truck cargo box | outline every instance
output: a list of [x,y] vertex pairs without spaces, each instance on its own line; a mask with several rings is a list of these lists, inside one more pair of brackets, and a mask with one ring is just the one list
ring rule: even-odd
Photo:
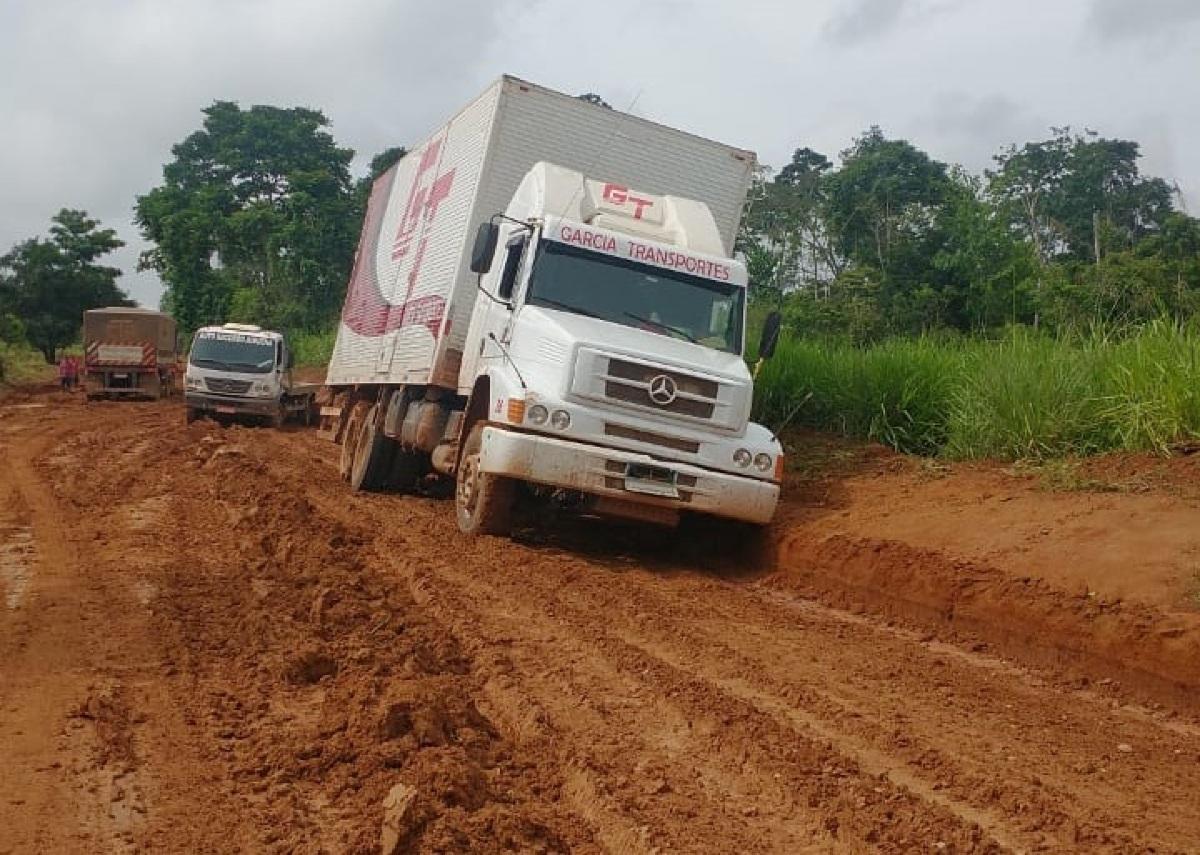
[[476,227],[493,214],[503,212],[526,172],[540,160],[577,170],[589,177],[659,195],[673,195],[698,200],[710,207],[729,255],[755,164],[754,154],[505,76],[374,182],[327,378],[328,385],[381,384],[430,384],[455,389],[478,282],[468,266]]
[[177,348],[175,319],[165,313],[137,307],[110,307],[84,311],[83,338],[87,363],[95,365],[171,365],[175,360]]

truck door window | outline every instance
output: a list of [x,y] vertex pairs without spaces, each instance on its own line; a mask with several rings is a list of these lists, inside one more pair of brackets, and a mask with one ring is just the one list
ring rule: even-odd
[[522,253],[526,244],[527,234],[522,232],[508,240],[499,286],[497,293],[500,298],[507,301],[511,301],[520,265]]

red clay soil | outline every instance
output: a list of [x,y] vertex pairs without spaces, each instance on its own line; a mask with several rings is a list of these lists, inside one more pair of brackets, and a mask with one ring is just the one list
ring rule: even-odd
[[1162,457],[1119,455],[1039,466],[945,465],[801,434],[790,443],[806,463],[789,486],[789,502],[777,527],[778,564],[766,584],[817,596],[839,606],[876,613],[1047,667],[1084,680],[1093,672],[1161,701],[1190,705],[1200,690],[1200,456]]
[[[385,797],[399,783],[417,793],[400,824],[400,852],[808,852],[1193,851],[1200,836],[1200,713],[1191,670],[1171,663],[1191,650],[1183,601],[1116,599],[1005,563],[1002,555],[918,539],[919,528],[871,529],[867,482],[882,508],[916,510],[925,488],[961,477],[956,471],[934,477],[882,453],[802,472],[770,544],[755,544],[724,527],[698,526],[677,535],[604,524],[534,522],[511,540],[460,538],[447,501],[353,493],[336,477],[336,448],[312,432],[184,424],[179,403],[93,403],[39,396],[0,408],[0,718],[0,852],[378,852]],[[1138,624],[1149,641],[1112,653]],[[1056,495],[1031,490],[1012,500],[1056,503]],[[1152,490],[1181,510],[1192,498]]]

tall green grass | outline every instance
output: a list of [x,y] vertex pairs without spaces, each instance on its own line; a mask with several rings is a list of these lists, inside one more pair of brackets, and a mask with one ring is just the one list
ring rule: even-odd
[[1101,332],[1054,338],[1019,329],[998,340],[925,338],[891,341],[864,348],[836,343],[786,339],[763,369],[757,385],[757,418],[776,428],[786,422],[874,440],[905,452],[961,458],[1039,459],[1123,449],[1165,452],[1178,441],[1200,437],[1200,329],[1163,322],[1153,323],[1118,337]]
[[290,337],[290,343],[297,367],[326,366],[330,361],[336,340],[336,329],[323,331],[294,333]]

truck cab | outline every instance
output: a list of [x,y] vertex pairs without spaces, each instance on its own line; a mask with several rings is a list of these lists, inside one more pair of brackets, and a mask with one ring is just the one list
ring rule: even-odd
[[280,426],[303,402],[301,393],[291,379],[292,357],[284,336],[280,333],[249,324],[228,323],[223,325],[203,327],[195,333],[188,357],[184,379],[188,422],[204,414],[234,417],[258,417]]
[[[460,393],[470,401],[454,456],[459,524],[466,531],[502,530],[513,483],[524,482],[542,491],[573,496],[580,508],[600,513],[672,524],[685,511],[763,524],[773,518],[783,469],[783,448],[769,430],[749,421],[753,386],[744,353],[747,272],[742,262],[728,257],[709,209],[696,201],[644,193],[542,162],[527,174],[506,210],[479,229],[472,260],[482,294],[475,304],[460,373]],[[445,450],[440,468],[449,468]]]

